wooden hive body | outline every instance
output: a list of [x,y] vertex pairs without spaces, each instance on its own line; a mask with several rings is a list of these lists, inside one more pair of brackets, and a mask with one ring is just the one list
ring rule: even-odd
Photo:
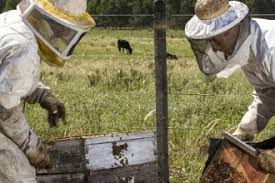
[[261,169],[258,162],[256,157],[253,156],[242,150],[238,147],[226,140],[223,140],[218,147],[214,155],[206,166],[202,176],[199,183],[275,183],[275,175],[270,174]]
[[51,151],[52,158],[50,166],[50,169],[37,171],[38,182],[41,183],[116,183],[150,183],[159,182],[156,152],[156,141],[155,134],[151,132],[145,132],[143,133],[121,134],[106,136],[65,140],[57,141],[53,142],[53,148]]

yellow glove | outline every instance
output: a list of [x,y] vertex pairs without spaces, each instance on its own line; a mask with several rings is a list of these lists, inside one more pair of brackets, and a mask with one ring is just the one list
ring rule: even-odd
[[258,159],[259,164],[262,169],[270,173],[275,173],[275,151],[273,150],[265,150],[260,152],[257,159]]

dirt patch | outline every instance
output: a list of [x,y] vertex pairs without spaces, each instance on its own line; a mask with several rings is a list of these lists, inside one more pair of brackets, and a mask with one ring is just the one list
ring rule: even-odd
[[200,183],[247,183],[247,182],[244,177],[227,163],[220,161],[218,162],[214,162],[209,165],[203,175],[200,180]]

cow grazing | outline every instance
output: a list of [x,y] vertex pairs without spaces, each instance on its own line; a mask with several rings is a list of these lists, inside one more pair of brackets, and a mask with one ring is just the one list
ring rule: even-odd
[[166,55],[166,57],[167,59],[176,60],[178,59],[176,55],[171,54],[167,52]]
[[130,45],[130,44],[127,40],[123,40],[119,39],[117,42],[117,46],[120,53],[124,53],[124,49],[126,49],[128,54],[132,54],[133,50]]

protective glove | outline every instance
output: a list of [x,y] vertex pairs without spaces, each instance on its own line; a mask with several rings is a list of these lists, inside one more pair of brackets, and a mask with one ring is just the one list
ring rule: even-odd
[[260,166],[262,169],[270,173],[275,173],[275,151],[273,150],[265,150],[260,152],[257,158]]
[[28,158],[30,162],[30,164],[36,168],[40,169],[49,168],[50,158],[49,151],[51,148],[51,146],[45,142],[39,141],[37,148],[33,149],[28,149],[27,147],[24,151],[24,152]]
[[239,127],[238,127],[234,130],[230,130],[233,131],[232,134],[234,136],[243,141],[253,141],[254,139],[254,135],[249,133],[250,132],[247,132],[243,130]]
[[51,92],[47,92],[49,93],[47,95],[42,97],[39,102],[41,107],[47,110],[48,114],[48,120],[50,127],[57,127],[59,119],[62,119],[65,124],[66,122],[65,118],[66,114],[64,104],[58,101],[55,97]]

